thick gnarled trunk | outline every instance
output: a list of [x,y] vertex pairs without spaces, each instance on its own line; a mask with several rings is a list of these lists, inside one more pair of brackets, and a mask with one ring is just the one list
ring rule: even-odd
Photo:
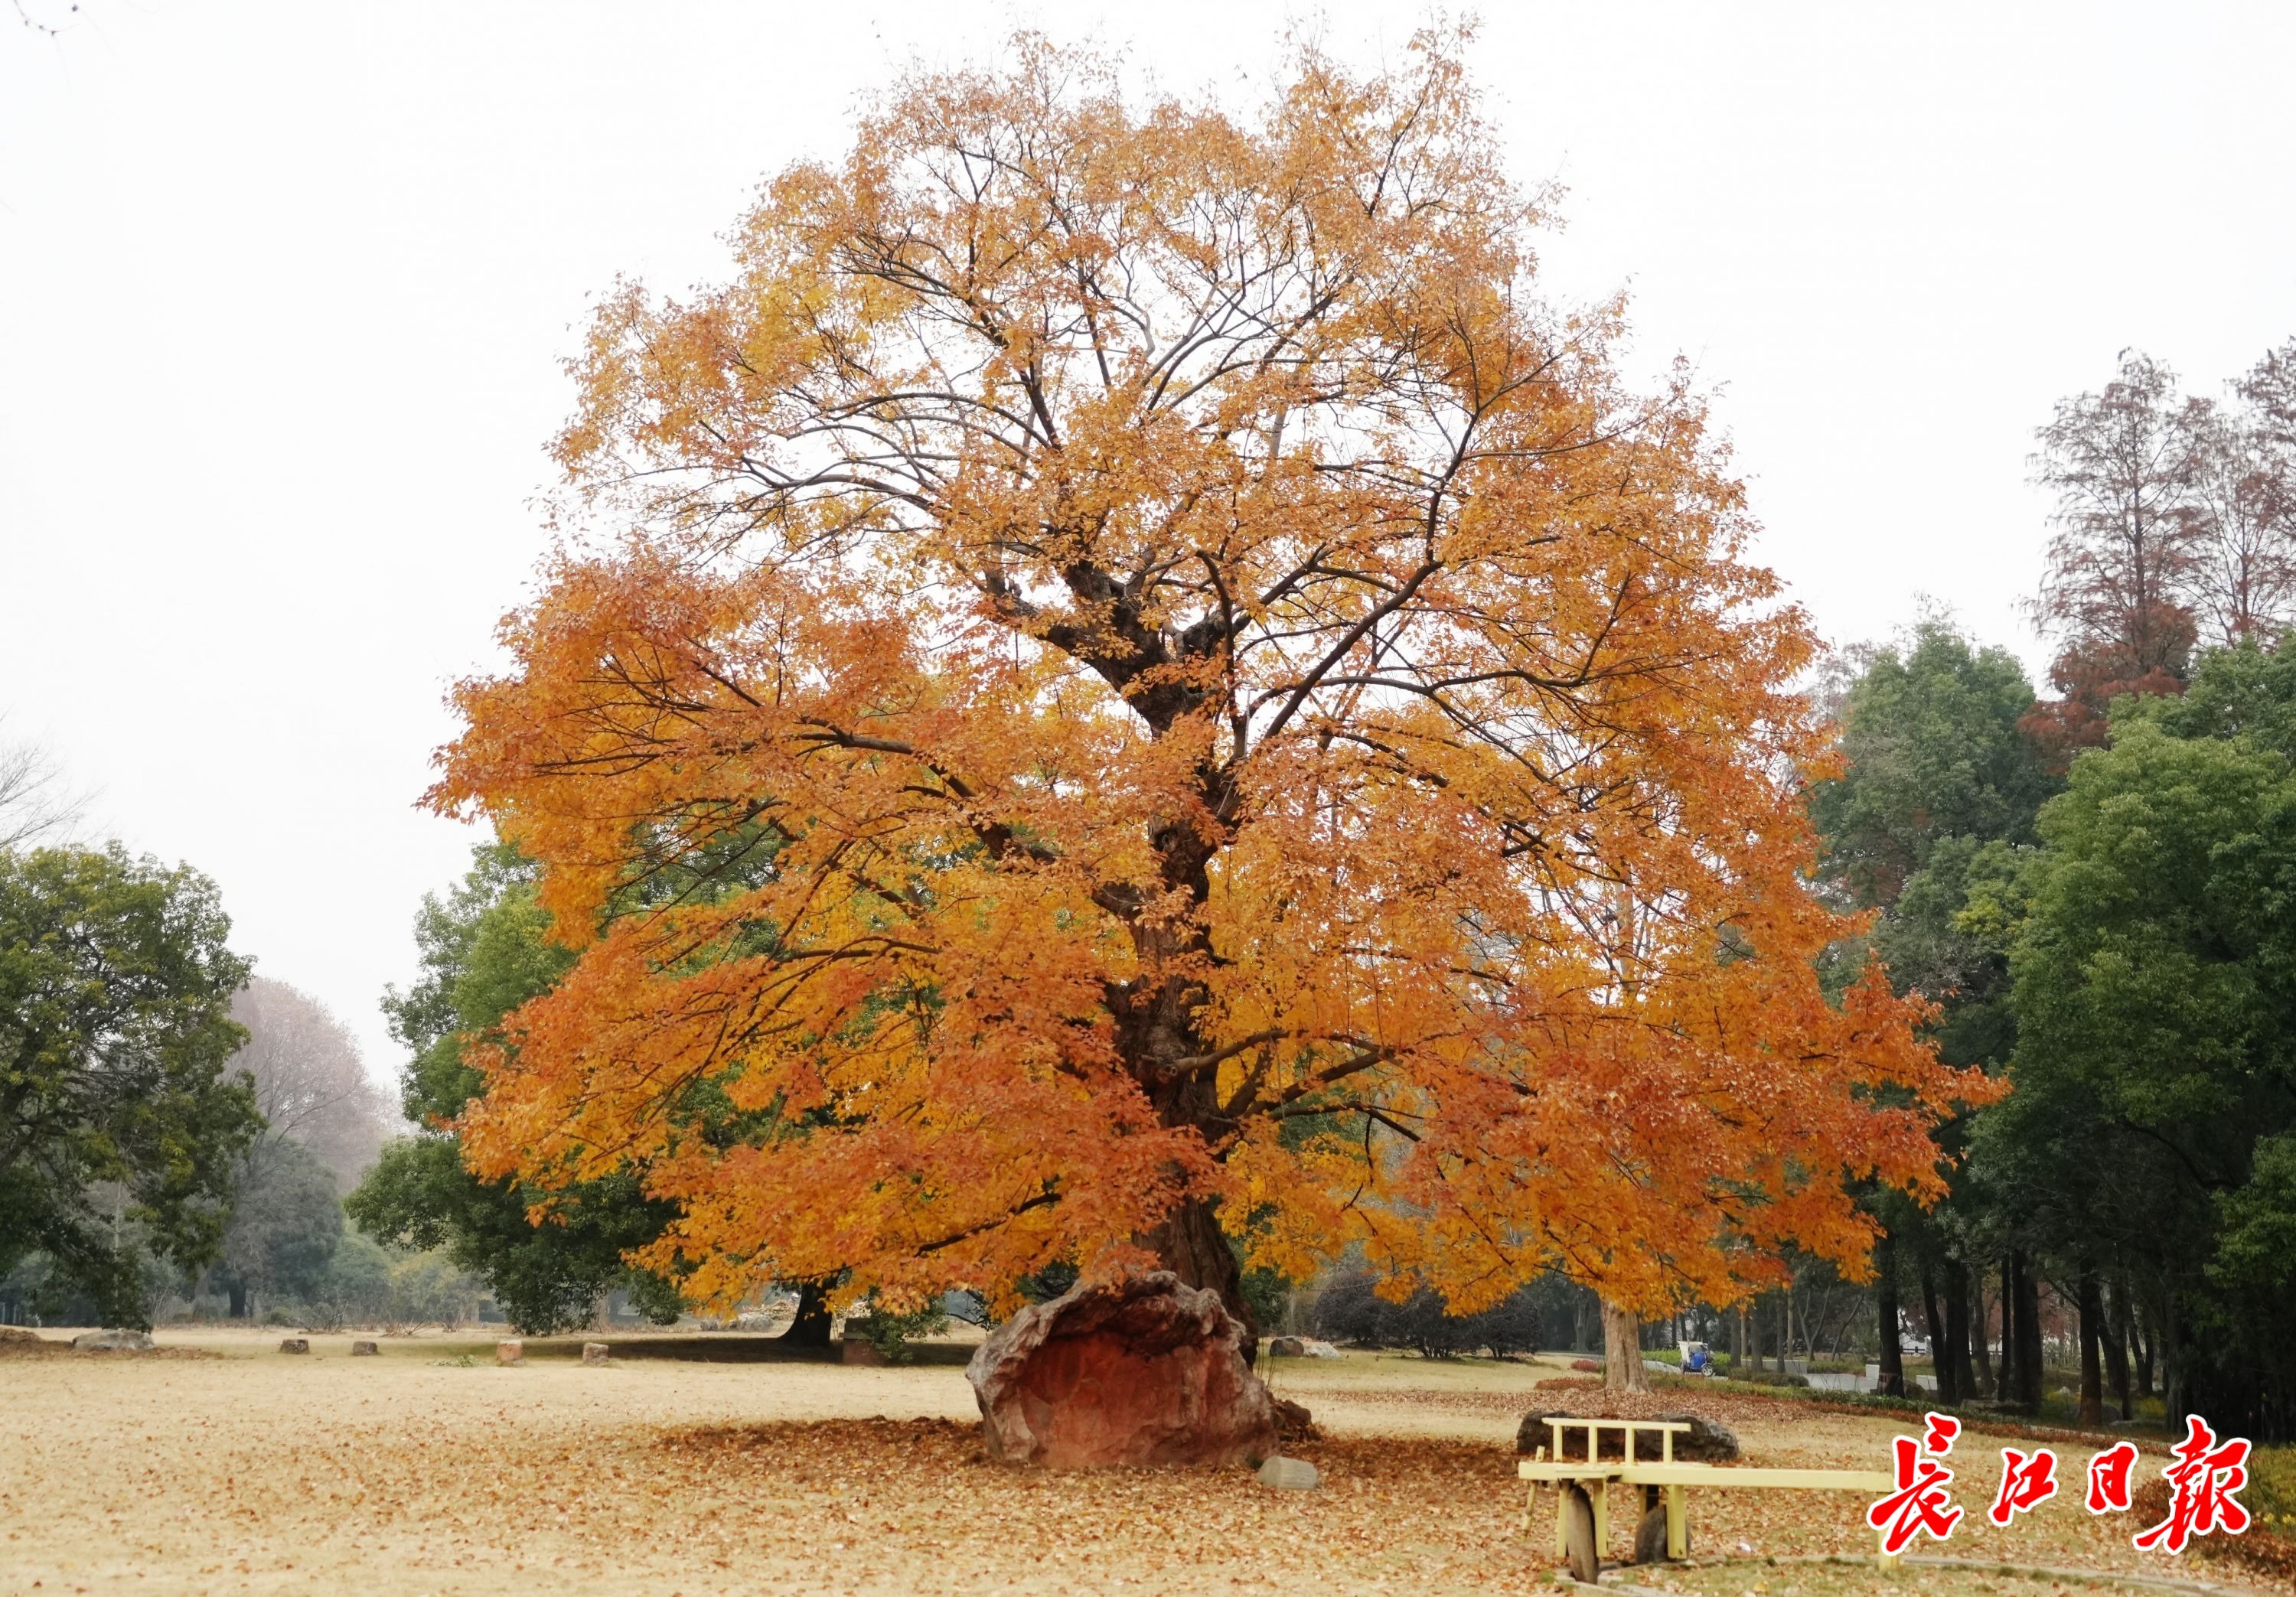
[[[1194,980],[1154,972],[1210,957],[1209,934],[1187,922],[1143,919],[1131,922],[1131,938],[1144,969],[1142,976],[1110,991],[1118,1051],[1166,1126],[1194,1128],[1210,1142],[1229,1126],[1218,1094],[1218,1069],[1197,1020],[1209,994]],[[1246,1356],[1254,1355],[1260,1329],[1242,1291],[1241,1265],[1210,1200],[1190,1198],[1135,1239],[1185,1284],[1218,1292],[1229,1313],[1244,1327]],[[1151,834],[1166,885],[1196,906],[1209,902],[1211,843],[1191,827],[1164,826]],[[1221,782],[1207,771],[1203,794],[1208,810],[1217,810]]]
[[1639,1343],[1640,1322],[1633,1312],[1606,1298],[1602,1301],[1602,1315],[1604,1338],[1604,1387],[1609,1389],[1646,1392],[1651,1388]]
[[1155,1250],[1161,1267],[1171,1271],[1184,1284],[1218,1292],[1225,1306],[1244,1328],[1246,1358],[1254,1357],[1260,1330],[1242,1290],[1242,1271],[1234,1250],[1219,1224],[1215,1209],[1207,1200],[1193,1200],[1181,1203],[1159,1224],[1140,1236],[1140,1243]]

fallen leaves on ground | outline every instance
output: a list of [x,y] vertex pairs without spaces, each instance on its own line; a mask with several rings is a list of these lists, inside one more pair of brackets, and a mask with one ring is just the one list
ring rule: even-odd
[[[1365,1414],[1295,1450],[1324,1473],[1318,1491],[1271,1492],[1243,1470],[1055,1474],[1013,1470],[985,1459],[964,1377],[955,1370],[637,1363],[624,1366],[439,1367],[414,1347],[357,1361],[331,1351],[297,1359],[250,1346],[250,1355],[169,1363],[144,1355],[23,1360],[0,1367],[0,1567],[18,1589],[208,1593],[565,1593],[1120,1592],[1524,1593],[1551,1589],[1553,1498],[1541,1498],[1527,1537],[1511,1439],[1522,1394],[1374,1388]],[[2192,1575],[2194,1565],[2131,1550],[2128,1523],[2104,1524],[2062,1499],[2006,1532],[1982,1524],[1995,1455],[1972,1434],[1956,1494],[1973,1520],[1944,1552],[2028,1563]],[[1869,1547],[1854,1495],[1693,1492],[1693,1553],[1792,1558]],[[1880,1467],[1892,1424],[1772,1407],[1743,1426],[1751,1462]],[[1497,1405],[1488,1438],[1387,1435],[1379,1418],[1430,1403]],[[1728,1590],[1857,1591],[1784,1562]],[[2288,1581],[2211,1562],[2205,1578],[2296,1592]]]

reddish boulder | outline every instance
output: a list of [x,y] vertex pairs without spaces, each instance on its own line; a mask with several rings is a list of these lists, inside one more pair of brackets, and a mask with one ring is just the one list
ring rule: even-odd
[[1063,1469],[1255,1463],[1277,1453],[1275,1412],[1266,1388],[1251,1372],[1243,1355],[1246,1332],[1212,1291],[1184,1286],[1171,1272],[1153,1272],[1104,1284],[1080,1284],[1058,1298],[1023,1310],[996,1330],[978,1350],[966,1369],[982,1413],[988,1453],[997,1460]]

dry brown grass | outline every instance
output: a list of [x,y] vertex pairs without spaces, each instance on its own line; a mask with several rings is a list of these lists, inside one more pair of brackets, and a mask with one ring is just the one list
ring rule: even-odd
[[[447,1363],[463,1347],[392,1340],[381,1359],[349,1359],[347,1338],[315,1338],[309,1357],[277,1355],[276,1338],[169,1338],[219,1355],[195,1360],[86,1355],[0,1360],[0,1592],[330,1593],[1104,1592],[1521,1592],[1552,1589],[1547,1519],[1526,1540],[1510,1442],[1540,1368],[1363,1358],[1306,1371],[1279,1366],[1278,1388],[1315,1406],[1328,1439],[1299,1449],[1325,1471],[1324,1490],[1270,1493],[1242,1471],[1057,1476],[1004,1470],[981,1457],[969,1389],[957,1369],[629,1362],[602,1370],[538,1359],[518,1370]],[[1696,1552],[1786,1557],[1866,1547],[1857,1503],[1845,1497],[1718,1493],[1693,1498]],[[1979,1524],[1949,1551],[2104,1569],[2163,1570],[2062,1497],[2011,1532],[1981,1524],[1992,1443],[1971,1437],[1963,1501]],[[1738,1422],[1755,1462],[1879,1465],[1895,1427],[1870,1418],[1790,1413]],[[1685,1591],[1861,1591],[1862,1572],[1751,1562],[1668,1575]],[[1902,1581],[1898,1592],[2048,1590],[1942,1577]]]

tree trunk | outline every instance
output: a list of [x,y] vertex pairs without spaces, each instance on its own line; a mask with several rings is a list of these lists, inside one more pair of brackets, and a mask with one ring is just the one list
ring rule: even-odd
[[1885,1395],[1900,1397],[1905,1396],[1896,1240],[1893,1235],[1885,1230],[1875,1243],[1876,1293],[1879,1337],[1879,1390]]
[[2136,1396],[2149,1400],[2154,1394],[2155,1356],[2158,1346],[2157,1331],[2148,1320],[2144,1308],[2132,1293],[2128,1298],[2130,1336],[2136,1346]]
[[2161,1318],[2155,1323],[2153,1341],[2160,1369],[2160,1380],[2167,1424],[2172,1435],[2182,1422],[2189,1403],[2181,1347],[2182,1331],[2176,1293],[2169,1291],[2162,1294]]
[[2016,1332],[2017,1296],[2013,1256],[2005,1255],[2001,1262],[2001,1286],[1999,1301],[2000,1328],[1999,1358],[1995,1378],[1993,1396],[1997,1402],[2013,1401],[2015,1386],[2015,1367],[2020,1340]]
[[2085,1259],[2079,1265],[2077,1290],[2080,1349],[2080,1380],[2078,1420],[2082,1424],[2095,1425],[2103,1422],[2103,1388],[2101,1347],[2104,1338],[2103,1297],[2093,1265]]
[[1736,1309],[1734,1316],[1731,1372],[1734,1377],[1742,1376],[1746,1372],[1747,1338],[1747,1318],[1745,1306],[1742,1304]]
[[1246,1363],[1254,1362],[1260,1329],[1242,1289],[1242,1270],[1235,1252],[1209,1202],[1193,1199],[1176,1207],[1162,1222],[1136,1239],[1157,1254],[1160,1267],[1171,1271],[1185,1285],[1214,1290],[1243,1328]]
[[[1218,1095],[1218,1073],[1187,1064],[1208,1054],[1209,1040],[1200,1030],[1200,1017],[1211,995],[1189,970],[1218,961],[1208,930],[1161,910],[1132,920],[1128,932],[1142,973],[1110,990],[1117,1052],[1166,1127],[1195,1129],[1212,1141],[1233,1130],[1232,1110]],[[1209,1200],[1185,1199],[1134,1239],[1185,1285],[1215,1291],[1244,1330],[1244,1354],[1253,1359],[1261,1329],[1242,1290],[1241,1264]],[[1191,823],[1160,822],[1152,825],[1148,839],[1158,858],[1158,872],[1173,902],[1202,906],[1211,899],[1211,860],[1222,844]],[[1134,700],[1159,740],[1184,720],[1178,699],[1160,710]],[[1218,814],[1229,794],[1223,778],[1203,770],[1205,815]]]
[[1931,1353],[1933,1396],[1942,1404],[1949,1407],[1957,1402],[1955,1370],[1944,1322],[1940,1316],[1933,1261],[1925,1256],[1921,1262],[1920,1275],[1925,1319]]
[[229,1316],[236,1321],[248,1318],[248,1293],[243,1284],[234,1282],[228,1285]]
[[2018,1298],[2018,1336],[2016,1401],[2028,1413],[2038,1412],[2041,1402],[2044,1375],[2042,1336],[2038,1308],[2038,1271],[2021,1251],[2014,1255]]
[[2105,1292],[2105,1306],[2103,1352],[2107,1376],[2112,1385],[2122,1421],[2133,1417],[2128,1336],[2129,1307],[2124,1281],[2111,1282]]
[[795,1317],[781,1339],[787,1345],[795,1347],[825,1348],[830,1346],[832,1317],[828,1307],[825,1290],[817,1283],[805,1282],[799,1285],[799,1303]]
[[1966,1396],[1973,1401],[1986,1389],[1993,1386],[1995,1376],[1992,1362],[1991,1328],[1992,1312],[1985,1291],[1985,1274],[1982,1268],[1965,1265],[1971,1306],[1971,1340],[1973,1367],[1978,1379]]
[[1640,1325],[1636,1314],[1605,1298],[1601,1305],[1605,1358],[1604,1385],[1607,1389],[1647,1392],[1650,1388],[1640,1345]]
[[1953,1405],[1972,1402],[1978,1395],[1977,1373],[1972,1366],[1971,1347],[1970,1272],[1959,1260],[1948,1260],[1946,1268],[1945,1296],[1945,1342],[1951,1374],[1951,1396],[1944,1400]]

